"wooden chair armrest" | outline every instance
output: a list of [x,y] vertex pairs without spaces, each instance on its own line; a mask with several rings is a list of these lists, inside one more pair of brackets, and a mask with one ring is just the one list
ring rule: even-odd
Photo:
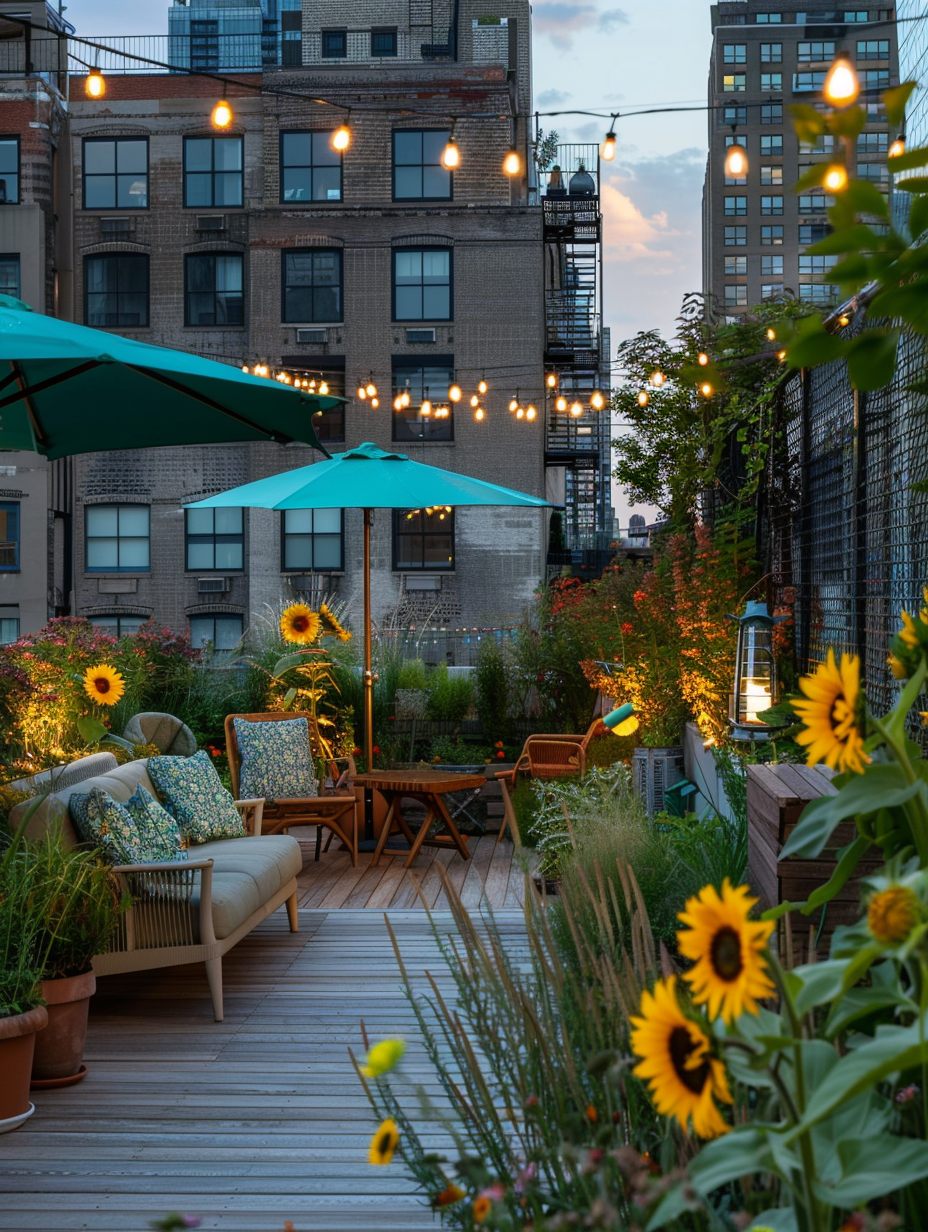
[[265,802],[265,798],[251,798],[234,801],[235,805],[242,814],[242,818],[247,832],[250,836],[260,836],[262,831],[263,814]]
[[175,861],[165,862],[150,862],[113,866],[111,871],[116,874],[157,872],[168,871],[191,871],[211,868],[213,864],[212,858],[197,860]]
[[[199,874],[199,893],[198,916],[200,944],[213,945],[216,941],[212,917],[212,891],[213,859],[206,858],[199,860],[173,861],[161,863],[151,862],[118,866],[113,868],[131,899],[124,918],[125,936],[121,949],[136,949],[139,937],[136,916],[136,895],[148,909],[143,935],[143,947],[151,947],[153,937],[162,938],[157,921],[163,919],[167,930],[178,924],[178,908],[189,904],[198,879],[190,874]],[[152,902],[157,907],[155,913],[150,910]],[[192,933],[186,943],[193,943]],[[156,944],[165,944],[164,940],[156,940]]]

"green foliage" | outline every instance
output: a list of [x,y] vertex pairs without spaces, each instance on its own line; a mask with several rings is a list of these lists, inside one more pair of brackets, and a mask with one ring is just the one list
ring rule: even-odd
[[510,727],[510,703],[509,672],[504,652],[498,640],[493,637],[486,637],[481,643],[475,672],[476,682],[476,705],[485,736],[506,739]]
[[464,720],[472,708],[475,690],[473,682],[469,675],[457,674],[451,676],[445,664],[438,664],[427,676],[428,697],[427,716],[430,720],[458,723]]
[[549,530],[549,550],[553,552],[563,552],[566,548],[566,544],[563,527],[563,516],[560,510],[555,509],[550,515]]
[[429,686],[428,673],[425,663],[420,659],[403,661],[398,671],[397,678],[397,688],[407,690],[415,690],[428,691]]

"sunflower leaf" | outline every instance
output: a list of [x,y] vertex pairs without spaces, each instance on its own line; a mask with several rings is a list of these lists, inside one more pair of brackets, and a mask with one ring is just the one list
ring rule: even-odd
[[814,1008],[832,1001],[841,992],[849,959],[836,959],[801,966],[794,969],[785,976],[791,990],[797,1012],[802,1018]]
[[96,743],[108,734],[108,728],[96,717],[88,715],[79,717],[76,724],[82,738],[89,744]]
[[899,807],[920,792],[928,800],[926,784],[919,780],[913,783],[907,782],[903,769],[896,763],[869,765],[866,773],[855,777],[845,784],[837,795],[821,797],[807,805],[799,821],[780,853],[780,860],[793,856],[814,859],[821,853],[836,827],[842,822],[860,815],[867,816],[885,808]]
[[738,1178],[758,1172],[778,1172],[767,1134],[753,1127],[735,1128],[731,1133],[705,1144],[689,1168],[690,1179],[699,1193],[707,1195]]
[[843,1031],[853,1022],[866,1015],[898,1005],[911,1007],[911,1001],[903,996],[897,988],[875,987],[854,988],[843,994],[835,1006],[826,1024],[826,1032],[831,1038]]
[[843,1176],[832,1186],[819,1181],[814,1182],[815,1195],[832,1206],[850,1208],[904,1188],[928,1176],[928,1143],[922,1140],[900,1137],[886,1133],[873,1137],[843,1139],[837,1143],[837,1154]]
[[870,846],[869,839],[859,834],[853,841],[841,851],[834,873],[825,884],[816,888],[810,895],[805,905],[801,910],[804,915],[809,915],[815,908],[831,901],[848,881],[857,865]]

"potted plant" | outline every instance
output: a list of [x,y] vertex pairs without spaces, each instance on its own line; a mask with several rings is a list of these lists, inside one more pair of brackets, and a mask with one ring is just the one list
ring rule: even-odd
[[41,905],[42,915],[37,947],[41,976],[41,993],[47,1007],[48,1021],[36,1038],[32,1075],[32,1088],[66,1086],[79,1081],[87,1072],[82,1060],[88,1018],[89,1000],[95,990],[95,979],[91,964],[94,955],[106,951],[121,912],[120,895],[109,867],[101,862],[97,853],[65,847],[59,833],[29,847],[34,861],[36,896]]
[[35,1111],[29,1099],[29,1088],[36,1032],[45,1026],[47,1017],[39,986],[40,970],[36,956],[36,942],[41,929],[41,916],[34,893],[34,867],[29,852],[22,843],[14,840],[7,845],[0,856],[0,1134],[15,1129]]

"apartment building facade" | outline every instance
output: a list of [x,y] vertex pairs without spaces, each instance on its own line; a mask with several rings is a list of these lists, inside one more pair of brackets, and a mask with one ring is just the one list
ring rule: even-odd
[[[894,8],[810,10],[802,0],[724,0],[712,6],[713,43],[709,71],[709,150],[703,197],[703,285],[718,312],[735,318],[763,300],[789,295],[823,306],[835,301],[839,290],[829,282],[828,273],[836,258],[804,254],[804,249],[828,233],[826,210],[832,200],[819,188],[796,195],[792,187],[811,164],[833,157],[832,138],[826,137],[814,147],[798,142],[787,108],[790,103],[819,104],[825,75],[837,52],[846,52],[855,63],[869,120],[857,141],[850,171],[889,193],[884,159],[893,137],[878,95],[900,81]],[[749,166],[744,178],[727,177],[724,166],[727,147],[736,140],[746,148]]]

